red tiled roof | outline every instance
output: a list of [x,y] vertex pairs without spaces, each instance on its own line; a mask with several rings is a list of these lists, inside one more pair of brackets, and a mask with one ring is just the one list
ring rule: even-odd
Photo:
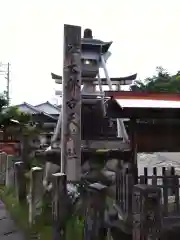
[[157,93],[139,93],[127,92],[123,91],[125,92],[110,92],[113,94],[109,96],[111,96],[115,99],[119,106],[123,108],[169,108],[180,109],[180,94]]

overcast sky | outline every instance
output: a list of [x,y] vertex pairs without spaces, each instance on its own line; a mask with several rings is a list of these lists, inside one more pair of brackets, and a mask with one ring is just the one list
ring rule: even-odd
[[[76,24],[82,26],[82,29],[87,28],[92,28],[94,37],[107,41],[112,40],[113,44],[111,48],[112,55],[108,64],[109,74],[112,76],[124,76],[138,72],[138,78],[142,79],[154,73],[155,67],[161,65],[166,68],[172,73],[180,69],[180,1],[176,0],[114,0],[108,1],[102,0],[80,1],[48,0],[0,0],[0,62],[11,62],[11,95],[12,103],[15,104],[25,101],[34,104],[49,100],[55,102],[54,93],[55,86],[50,74],[52,72],[62,75],[63,24]],[[5,91],[5,79],[1,76],[0,90]]]

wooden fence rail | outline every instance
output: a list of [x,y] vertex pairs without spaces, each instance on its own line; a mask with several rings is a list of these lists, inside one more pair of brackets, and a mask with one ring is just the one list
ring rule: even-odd
[[[168,168],[163,167],[159,170],[161,170],[161,175],[157,175],[159,169],[156,167],[154,167],[151,172],[148,168],[144,168],[144,174],[139,176],[138,179],[138,183],[141,184],[156,186],[161,189],[161,195],[162,211],[164,216],[167,216],[176,215],[180,213],[180,194],[179,190],[180,186],[180,176],[176,174],[175,169],[174,167]],[[132,204],[133,179],[133,176],[129,173],[129,169],[125,169],[122,173],[122,171],[116,173],[116,202],[119,206],[124,215],[125,214],[132,214],[131,204]],[[149,172],[152,175],[148,175]]]

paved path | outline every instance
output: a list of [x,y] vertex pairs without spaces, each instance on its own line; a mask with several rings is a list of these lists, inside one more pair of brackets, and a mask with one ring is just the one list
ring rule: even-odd
[[6,209],[6,208],[3,202],[0,199],[0,240],[25,240],[25,239],[23,235],[17,228],[15,224],[12,220]]

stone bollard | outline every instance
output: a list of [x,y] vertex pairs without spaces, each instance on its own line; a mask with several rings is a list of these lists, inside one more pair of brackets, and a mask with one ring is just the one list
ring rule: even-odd
[[133,240],[150,239],[156,240],[160,239],[161,232],[162,228],[161,205],[160,198],[161,200],[161,191],[159,187],[141,184],[139,184],[134,186],[133,197]]
[[40,167],[32,167],[30,171],[29,191],[28,197],[29,209],[29,223],[31,227],[36,221],[36,217],[40,215],[41,215],[42,211],[43,190],[43,169]]
[[7,188],[13,188],[15,185],[15,178],[14,163],[14,157],[13,155],[9,155],[7,156],[6,169],[6,180],[5,184]]
[[66,223],[68,215],[68,211],[69,211],[68,207],[67,194],[67,179],[66,174],[62,173],[57,173],[53,174],[53,179],[52,198],[52,207],[53,227],[53,240],[65,240],[66,238]]
[[24,167],[24,163],[21,161],[17,162],[14,163],[15,180],[15,188],[16,196],[19,203],[20,201],[20,203],[25,201],[26,199],[26,183]]
[[106,186],[99,183],[95,183],[88,186],[87,192],[85,216],[84,238],[86,240],[105,240],[107,236],[107,232],[105,224],[105,215],[106,195]]
[[4,153],[0,153],[0,185],[5,185],[6,173],[6,168],[7,158],[7,154],[3,152]]

